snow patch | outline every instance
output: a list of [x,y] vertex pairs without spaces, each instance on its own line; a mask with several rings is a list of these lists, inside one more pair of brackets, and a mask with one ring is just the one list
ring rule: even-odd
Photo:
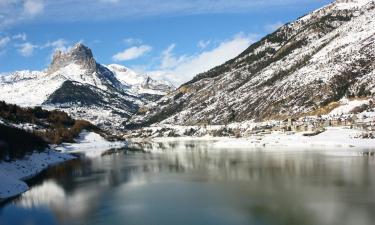
[[77,143],[71,144],[64,144],[58,147],[56,147],[56,150],[66,153],[81,153],[90,158],[99,157],[108,150],[118,148],[122,148],[126,146],[126,142],[112,142],[108,141],[102,137],[98,134],[93,132],[88,132],[84,131],[86,132],[82,132],[77,140],[76,139]]
[[329,115],[333,116],[336,115],[346,114],[350,114],[351,111],[357,107],[361,106],[365,104],[369,104],[369,100],[355,100],[351,101],[347,99],[342,99],[340,102],[341,106],[340,106],[329,113]]

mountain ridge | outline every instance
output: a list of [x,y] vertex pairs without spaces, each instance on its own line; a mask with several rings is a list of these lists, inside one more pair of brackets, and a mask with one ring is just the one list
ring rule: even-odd
[[156,105],[150,105],[144,113],[133,116],[127,128],[133,128],[159,123],[183,125],[210,124],[223,124],[251,120],[280,119],[292,116],[306,115],[332,102],[337,101],[344,97],[369,96],[375,92],[374,65],[374,44],[375,23],[373,23],[375,3],[370,0],[340,0],[332,3],[280,28],[252,45],[237,57],[207,72],[198,75],[169,95],[163,98]]

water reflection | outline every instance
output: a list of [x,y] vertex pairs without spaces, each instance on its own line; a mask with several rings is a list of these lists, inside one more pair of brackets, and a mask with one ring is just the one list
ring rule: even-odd
[[211,142],[172,142],[154,145],[149,143],[133,147],[140,148],[145,152],[136,152],[121,150],[109,151],[100,158],[78,160],[48,170],[39,181],[36,181],[32,189],[0,210],[0,224],[150,224],[295,224],[301,225],[308,224],[348,224],[365,225],[372,224],[375,219],[375,157],[347,157],[327,155],[320,152],[296,151],[287,152],[254,150],[213,149]]

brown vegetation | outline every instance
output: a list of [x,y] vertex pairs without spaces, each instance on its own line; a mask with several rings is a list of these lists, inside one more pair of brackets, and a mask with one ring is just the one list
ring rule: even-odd
[[30,108],[23,108],[16,105],[8,104],[4,102],[0,101],[0,116],[6,123],[13,124],[24,124],[26,123],[36,125],[38,128],[30,132],[20,129],[4,125],[0,126],[0,159],[4,159],[7,155],[11,158],[16,158],[24,156],[28,152],[41,148],[45,148],[49,144],[60,144],[64,142],[73,143],[75,138],[84,130],[94,131],[100,133],[102,132],[98,128],[87,121],[81,120],[76,120],[70,117],[67,113],[55,110],[51,111],[44,110],[40,107]]
[[58,126],[58,127],[44,131],[39,131],[33,132],[37,135],[44,138],[48,143],[55,144],[60,144],[64,142],[73,143],[74,143],[74,139],[84,130],[97,130],[97,128],[95,127],[90,123],[86,121],[82,120],[78,120],[74,122],[73,126],[69,127]]
[[306,114],[305,116],[309,116],[324,115],[328,114],[340,106],[340,103],[338,102],[332,102],[327,105],[319,108],[313,111]]

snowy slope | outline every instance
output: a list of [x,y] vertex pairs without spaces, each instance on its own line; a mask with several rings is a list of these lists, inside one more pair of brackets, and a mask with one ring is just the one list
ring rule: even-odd
[[106,67],[111,70],[115,75],[118,80],[125,86],[127,90],[137,95],[147,94],[154,95],[158,95],[162,96],[174,90],[175,88],[172,83],[163,80],[157,81],[146,75],[138,74],[134,71],[128,68],[121,65],[115,64],[111,64]]
[[[40,72],[37,77],[29,79],[22,79],[16,80],[12,82],[1,83],[0,86],[0,96],[1,100],[14,104],[22,106],[31,106],[40,105],[49,98],[47,97],[52,94],[55,90],[59,88],[65,80],[67,79],[61,76],[53,77],[46,76],[46,73]],[[13,74],[4,77],[4,80],[13,80]]]
[[148,112],[133,117],[129,128],[148,125],[159,122],[184,125],[207,124],[223,124],[248,120],[279,119],[311,113],[331,103],[346,97],[363,97],[375,95],[375,2],[371,0],[338,0],[299,19],[282,27],[251,46],[237,57],[205,73],[199,74],[191,81],[183,85],[172,94],[161,99],[157,105],[148,105]]
[[12,73],[6,74],[0,74],[0,81],[1,83],[10,82],[14,82],[22,80],[32,79],[40,75],[43,72],[38,71],[34,71],[24,70],[22,71],[17,71]]

